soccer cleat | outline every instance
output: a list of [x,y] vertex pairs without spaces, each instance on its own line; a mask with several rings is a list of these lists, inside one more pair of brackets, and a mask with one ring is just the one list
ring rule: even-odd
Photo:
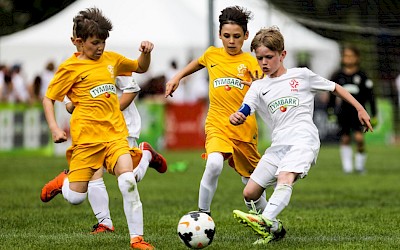
[[139,144],[139,148],[143,151],[143,150],[147,150],[151,152],[152,158],[149,164],[149,167],[153,168],[160,173],[165,173],[167,170],[167,163],[164,157],[160,154],[154,150],[150,144],[146,142],[143,142]]
[[61,193],[64,180],[67,177],[68,171],[69,170],[65,170],[58,175],[52,180],[50,181],[42,188],[41,195],[40,197],[43,202],[47,202],[54,198],[57,194]]
[[234,210],[233,212],[233,216],[241,223],[252,228],[255,232],[256,233],[264,238],[271,237],[273,237],[270,232],[270,230],[272,226],[272,221],[270,221],[264,218],[259,214],[255,212],[251,211],[248,213],[243,212],[239,210]]
[[204,213],[205,213],[211,217],[211,211],[207,210],[203,210],[199,208],[199,210],[197,211]]
[[272,240],[275,241],[277,241],[281,239],[286,235],[286,231],[284,227],[283,226],[282,222],[279,219],[278,221],[278,229],[276,231],[272,232],[272,236],[273,236]]
[[273,240],[273,236],[271,234],[270,236],[264,237],[262,237],[254,242],[253,241],[253,245],[262,245],[267,244]]
[[103,224],[97,223],[95,226],[94,224],[91,234],[96,234],[101,233],[114,232],[114,226],[111,227],[111,228]]
[[151,250],[155,249],[154,248],[151,244],[144,241],[143,237],[139,236],[131,239],[130,247],[133,249]]

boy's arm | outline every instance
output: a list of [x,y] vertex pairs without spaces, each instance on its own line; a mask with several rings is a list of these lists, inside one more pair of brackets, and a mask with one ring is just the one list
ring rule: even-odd
[[52,100],[45,96],[43,99],[43,106],[46,119],[49,127],[52,134],[53,141],[56,143],[60,143],[66,141],[67,139],[66,132],[59,128],[55,118],[54,109],[54,100]]
[[137,60],[138,62],[138,67],[136,71],[134,72],[139,73],[143,73],[147,72],[148,68],[149,68],[151,60],[151,52],[154,46],[151,42],[147,41],[143,41],[140,46],[139,49],[139,50],[141,53]]
[[372,133],[373,129],[372,126],[370,122],[370,117],[367,112],[361,104],[346,90],[341,86],[338,84],[336,84],[335,89],[332,93],[336,95],[352,105],[356,109],[358,113],[358,117],[362,125],[366,126],[366,131],[370,130]]
[[137,96],[138,92],[134,92],[130,93],[122,93],[122,94],[119,100],[120,106],[120,110],[122,111],[126,109],[132,102],[136,96]]
[[243,103],[239,110],[236,112],[230,115],[229,119],[231,124],[236,126],[237,125],[243,124],[246,120],[246,117],[250,115],[251,114],[251,110],[250,106],[244,103]]

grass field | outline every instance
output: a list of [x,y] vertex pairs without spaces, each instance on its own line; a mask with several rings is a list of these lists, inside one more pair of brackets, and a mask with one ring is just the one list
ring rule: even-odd
[[[239,176],[227,166],[220,177],[218,189],[212,203],[212,215],[216,224],[216,233],[214,241],[208,249],[236,249],[400,249],[400,243],[400,184],[400,147],[377,147],[369,146],[368,171],[367,175],[344,175],[341,170],[338,147],[322,145],[317,165],[312,168],[307,178],[298,182],[295,186],[290,204],[279,216],[288,231],[285,239],[263,247],[254,247],[250,244],[258,238],[249,229],[233,220],[232,210],[237,209],[245,210],[241,193],[243,188]],[[7,153],[0,153],[0,249],[129,249],[129,237],[122,206],[122,199],[117,186],[115,177],[107,174],[105,180],[110,197],[110,208],[116,232],[112,234],[89,235],[92,226],[96,221],[88,202],[75,206],[68,204],[60,195],[47,204],[41,202],[39,196],[43,185],[66,167],[65,159],[30,155],[11,155]],[[176,232],[177,224],[181,216],[189,211],[197,209],[198,187],[203,170],[204,162],[200,157],[200,152],[164,152],[168,162],[185,160],[189,161],[189,168],[184,172],[168,172],[162,175],[151,169],[139,186],[144,209],[145,238],[159,249],[172,250],[187,249],[179,239]]]

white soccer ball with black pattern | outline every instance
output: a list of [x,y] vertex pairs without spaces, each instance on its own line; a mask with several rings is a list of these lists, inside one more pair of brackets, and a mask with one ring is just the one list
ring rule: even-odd
[[192,211],[182,216],[178,224],[177,231],[179,236],[181,240],[187,247],[195,249],[199,249],[204,248],[208,246],[212,243],[215,233],[215,224],[212,218],[208,214],[201,212],[196,211]]

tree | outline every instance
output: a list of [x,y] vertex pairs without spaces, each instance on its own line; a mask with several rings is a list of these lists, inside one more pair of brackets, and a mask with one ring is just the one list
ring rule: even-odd
[[76,0],[33,0],[29,1],[23,0],[0,0],[0,36],[6,35],[22,30],[39,23],[43,21],[57,13],[75,1]]

